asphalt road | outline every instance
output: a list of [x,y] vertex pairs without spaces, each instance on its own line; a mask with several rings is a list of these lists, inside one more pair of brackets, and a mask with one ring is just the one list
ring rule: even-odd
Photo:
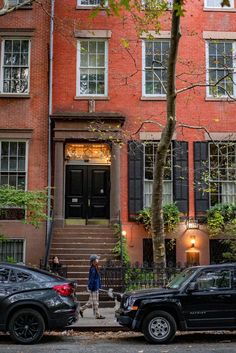
[[0,335],[0,353],[87,353],[211,353],[236,353],[236,332],[232,333],[211,333],[195,334],[187,333],[178,335],[172,344],[159,346],[151,345],[146,342],[141,334],[120,332],[114,333],[110,332],[104,333],[82,333],[75,336],[73,332],[68,332],[68,335],[56,334],[46,335],[40,343],[32,346],[18,345],[12,343],[7,335]]

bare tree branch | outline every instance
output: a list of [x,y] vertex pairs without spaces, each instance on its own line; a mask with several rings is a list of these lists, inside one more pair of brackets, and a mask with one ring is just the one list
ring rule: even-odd
[[[196,83],[189,86],[176,91],[176,94],[182,93],[197,87],[216,87],[222,81],[226,78],[229,77],[231,78],[230,74],[232,74],[233,73],[229,72],[227,74],[222,77],[217,81],[214,83]],[[220,86],[225,92],[228,96],[229,98],[236,101],[236,100],[224,87]],[[233,85],[234,83],[232,79]]]
[[157,125],[163,129],[164,126],[160,123],[156,121],[150,120],[146,120],[144,121],[143,121],[138,129],[133,133],[131,134],[134,135],[135,135],[140,132],[140,131],[145,124],[152,124]]
[[21,3],[18,4],[14,6],[11,6],[9,0],[3,0],[3,6],[0,10],[0,16],[2,16],[12,12],[22,7],[30,4],[36,0],[26,0]]

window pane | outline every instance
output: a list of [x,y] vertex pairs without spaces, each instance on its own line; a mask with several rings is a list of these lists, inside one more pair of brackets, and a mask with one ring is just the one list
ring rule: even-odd
[[[105,95],[105,41],[82,41],[80,46],[81,50],[80,57],[81,57],[80,68],[79,67],[80,73],[80,89],[79,93],[83,95],[89,94],[94,95]],[[82,69],[82,67],[88,67],[88,69]]]
[[[166,94],[165,90],[167,74],[166,71],[166,60],[168,59],[169,47],[169,41],[146,41],[145,44],[145,94],[150,95],[162,95]],[[156,68],[154,72],[152,69],[152,67]]]

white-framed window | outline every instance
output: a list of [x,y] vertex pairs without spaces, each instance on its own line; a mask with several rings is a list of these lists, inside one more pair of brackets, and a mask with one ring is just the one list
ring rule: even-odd
[[227,143],[209,143],[209,189],[210,207],[211,207],[218,203],[229,203],[236,204],[236,143],[232,142]]
[[[18,189],[26,190],[27,186],[27,168],[28,162],[27,158],[28,154],[28,146],[27,142],[23,141],[8,140],[1,140],[0,143],[0,186],[8,185],[6,186],[12,186]],[[0,208],[0,220],[6,220],[25,219],[25,210],[21,208],[11,207]]]
[[[10,7],[11,6],[16,6],[21,4],[25,2],[25,0],[9,0]],[[25,6],[29,6],[31,4],[28,4]]]
[[25,251],[24,246],[25,248],[24,240],[22,239],[15,239],[11,238],[10,240],[9,238],[7,239],[0,240],[0,262],[4,262],[13,260],[17,262],[24,262],[24,255]]
[[142,44],[142,83],[143,81],[142,90],[142,96],[166,96],[167,76],[167,64],[170,45],[170,40],[161,40],[144,40]]
[[[146,6],[148,9],[149,7],[152,8],[154,6],[155,9],[158,4],[156,1],[154,3],[153,0],[142,0],[142,5]],[[165,1],[169,10],[170,9],[173,7],[173,0],[167,0]],[[161,4],[163,4],[163,0],[161,2]]]
[[1,84],[0,89],[1,93],[18,94],[28,94],[29,92],[30,63],[30,40],[21,38],[7,38],[2,40],[1,61]]
[[236,42],[225,40],[214,40],[206,42],[206,49],[207,83],[212,84],[219,82],[216,86],[207,87],[207,96],[212,97],[225,97],[236,96],[236,87],[235,83],[236,75]]
[[77,57],[77,96],[107,96],[108,87],[108,44],[107,40],[101,40],[92,39],[88,40],[78,40]]
[[220,8],[223,9],[234,8],[234,0],[229,0],[229,5],[231,6],[226,6],[222,7],[222,0],[205,0],[204,3],[204,7],[206,8],[210,8],[215,9],[213,8],[220,9]]
[[25,190],[27,182],[27,143],[24,141],[12,141],[2,140],[0,143],[0,154],[1,158],[0,163],[0,185],[9,185],[21,189]]
[[85,6],[92,7],[99,7],[100,5],[103,6],[107,6],[107,1],[101,0],[77,0],[77,4],[78,6],[82,6],[87,7]]
[[[154,164],[158,142],[159,141],[149,141],[144,143],[144,207],[151,207],[152,200],[153,180],[154,168]],[[163,205],[173,202],[173,179],[172,156],[172,146],[168,152],[164,174],[163,193]]]

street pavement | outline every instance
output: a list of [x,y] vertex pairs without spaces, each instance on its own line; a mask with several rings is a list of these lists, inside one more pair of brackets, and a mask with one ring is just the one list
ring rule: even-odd
[[101,308],[99,312],[107,318],[103,320],[96,320],[91,309],[87,309],[84,313],[84,318],[80,318],[74,325],[69,327],[62,332],[54,332],[46,333],[39,344],[29,346],[16,344],[11,341],[9,336],[5,334],[0,335],[0,353],[236,353],[236,331],[232,332],[218,332],[186,333],[178,332],[174,341],[168,345],[152,345],[146,342],[142,334],[129,331],[121,331],[121,327],[115,320],[114,316],[115,308]]
[[183,333],[178,333],[173,343],[166,345],[152,345],[148,344],[140,333],[126,332],[115,332],[97,333],[89,332],[77,333],[77,335],[71,331],[62,333],[53,333],[45,336],[39,344],[31,346],[21,345],[17,345],[11,342],[8,336],[4,335],[0,336],[0,353],[87,353],[236,353],[236,332],[232,333]]
[[79,317],[78,321],[73,325],[71,326],[75,329],[83,328],[84,331],[87,328],[95,328],[93,329],[99,328],[103,328],[105,327],[106,329],[111,328],[118,329],[121,327],[117,322],[115,318],[115,307],[113,308],[100,308],[99,310],[101,314],[101,315],[105,316],[105,319],[95,319],[92,309],[88,309],[84,311],[83,316],[83,318]]

